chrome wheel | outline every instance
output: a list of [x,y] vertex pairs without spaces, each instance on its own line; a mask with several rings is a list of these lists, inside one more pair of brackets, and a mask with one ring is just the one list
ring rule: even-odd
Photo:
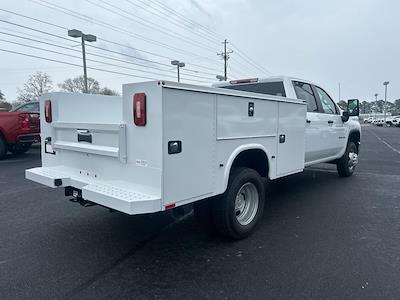
[[349,157],[348,164],[349,170],[353,171],[356,166],[358,163],[358,154],[352,150],[349,153]]
[[259,204],[259,195],[258,191],[256,187],[253,183],[248,182],[243,184],[236,196],[235,205],[235,212],[236,218],[240,225],[245,226],[252,222],[257,213],[258,208]]

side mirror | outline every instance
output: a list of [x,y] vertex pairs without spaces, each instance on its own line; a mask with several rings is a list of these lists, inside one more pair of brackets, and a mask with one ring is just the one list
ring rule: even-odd
[[357,99],[351,99],[349,100],[348,101],[347,108],[347,112],[349,117],[354,116],[359,116],[359,100]]
[[342,117],[341,117],[343,122],[347,122],[351,116],[359,116],[359,100],[357,99],[349,99],[347,105],[347,110],[343,112]]

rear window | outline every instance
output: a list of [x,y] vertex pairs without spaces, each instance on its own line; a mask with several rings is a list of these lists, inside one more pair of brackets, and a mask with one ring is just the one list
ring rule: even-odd
[[283,83],[284,82],[276,82],[259,83],[253,84],[246,84],[232,85],[221,87],[227,89],[238,90],[257,93],[277,96],[281,96],[286,97],[286,95]]

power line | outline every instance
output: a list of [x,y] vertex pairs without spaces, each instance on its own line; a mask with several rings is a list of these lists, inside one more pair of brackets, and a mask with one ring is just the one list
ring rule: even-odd
[[[123,29],[117,28],[111,24],[100,21],[97,21],[90,17],[46,1],[44,0],[29,0],[32,2],[50,9],[55,10],[82,20],[91,22],[114,31],[141,39],[149,43],[155,44],[174,51],[188,53],[193,57],[198,57],[202,59],[209,59],[181,49],[179,49],[168,45],[127,31]],[[149,0],[149,1],[170,12],[187,23],[200,27],[211,35],[211,34],[218,35],[215,31],[212,31],[197,22],[191,20],[165,5],[155,0]],[[237,46],[233,45],[237,51],[238,57],[257,70],[267,73],[272,73],[268,70],[261,67],[242,51]],[[15,12],[0,8],[0,10],[21,17],[55,27],[61,29],[68,29],[66,27],[46,21],[31,17]],[[160,57],[167,58],[167,57],[156,53],[132,47],[115,42],[103,39],[100,40],[110,43],[118,44],[124,47],[131,48],[137,51]],[[192,63],[191,63],[191,65],[216,72],[219,70]],[[36,2],[39,1],[44,2],[48,4],[48,5]],[[63,38],[71,43],[72,41],[66,38]],[[29,30],[26,26],[19,26]],[[168,57],[169,61],[172,58]],[[8,23],[12,25],[12,22]]]
[[65,29],[65,30],[69,29],[62,26],[52,23],[35,18],[20,14],[15,12],[0,8],[0,10],[5,12],[19,16],[25,18],[39,22],[45,24],[60,28],[61,29]]
[[[193,21],[180,13],[159,1],[157,0],[147,0],[150,2],[172,13],[181,19],[191,23],[192,25],[196,25],[213,36],[218,36],[219,34],[214,31],[213,31],[208,28],[197,22]],[[267,73],[272,74],[270,71],[262,67],[261,67],[256,63],[247,55],[237,47],[232,44],[238,52],[238,56],[244,61],[250,65],[254,68],[263,72],[263,73]]]
[[[43,40],[38,40],[23,36],[19,36],[17,35],[4,32],[0,32],[2,34],[23,39],[49,45],[55,47],[61,48],[72,51],[79,52],[80,54],[80,50],[73,49],[59,45],[42,41]],[[145,59],[115,51],[110,50],[88,44],[90,46],[96,49],[113,53],[140,60],[168,67],[171,65]],[[174,71],[167,70],[148,65],[139,64],[130,61],[122,60],[112,57],[102,55],[90,52],[88,54],[108,59],[136,65],[148,68],[151,68],[163,71],[166,71],[174,73]],[[184,71],[207,74],[208,75],[213,75],[215,74],[187,69]],[[199,78],[208,79],[208,78],[202,76],[192,75],[188,75],[190,76]],[[30,28],[30,30],[36,31],[36,29]],[[25,35],[25,33],[21,33]],[[69,46],[71,45],[66,45]]]
[[[180,40],[184,42],[206,50],[214,52],[214,49],[200,42],[192,42],[193,38],[185,36],[181,34],[169,32],[159,27],[159,25],[155,23],[145,19],[131,12],[129,14],[124,10],[118,7],[103,0],[97,0],[117,10],[122,12],[123,14],[99,4],[94,2],[90,0],[84,0],[87,2],[95,6],[101,7],[105,10],[113,13],[124,18],[132,21],[154,30],[157,32],[162,32],[167,35]],[[134,18],[141,20],[139,21],[135,20]]]
[[[120,52],[112,50],[106,49],[89,44],[86,46],[104,51],[121,55],[128,57],[134,58],[135,59],[144,61],[156,64],[170,68],[172,66],[171,65],[150,60],[142,58],[135,56],[130,55]],[[200,73],[209,75],[213,75],[215,74],[189,69],[185,69],[184,71],[192,72],[196,73]],[[155,68],[148,65],[145,65],[135,64],[138,65],[146,67]],[[206,78],[205,77],[201,77],[194,75],[190,75],[190,76],[202,78]],[[125,61],[123,62],[131,63],[133,62]],[[155,69],[163,70],[165,69],[157,68]]]
[[[29,57],[34,58],[40,59],[42,60],[54,62],[67,65],[75,66],[81,68],[81,65],[63,61],[48,58],[30,54],[25,53],[21,52],[3,49],[0,48],[0,51]],[[154,80],[158,80],[158,79],[150,77],[135,75],[127,73],[120,72],[109,70],[102,69],[94,67],[86,67],[89,69],[104,72],[127,76],[132,77],[144,79]],[[201,81],[192,80],[188,80],[191,81],[199,82]]]
[[212,36],[219,36],[220,39],[221,37],[219,34],[214,31],[213,31],[199,23],[194,21],[182,14],[173,9],[161,2],[156,0],[147,0],[150,2],[154,4],[163,9],[168,11],[182,20],[192,25],[192,26],[196,26],[202,30],[209,33]]
[[260,66],[255,62],[247,55],[244,53],[233,44],[232,45],[237,51],[238,56],[242,58],[242,59],[246,61],[251,65],[257,69],[263,72],[264,73],[269,73],[269,75],[273,73],[271,72],[265,68]]
[[[51,42],[56,43],[60,45],[68,46],[70,47],[79,46],[79,44],[73,45],[65,43],[58,41],[56,41],[52,39],[48,39],[48,38],[33,34],[30,33],[29,36],[30,37],[40,38],[42,40]],[[0,27],[0,29],[4,30],[8,32],[18,33],[19,34],[27,35],[27,33],[22,31],[20,31],[6,27]]]
[[[117,32],[133,37],[137,38],[152,44],[164,47],[164,48],[185,54],[189,54],[189,55],[207,60],[208,58],[189,51],[178,48],[158,41],[144,36],[139,34],[133,33],[127,30],[118,27],[112,24],[102,21],[100,21],[86,15],[70,10],[66,8],[44,0],[29,0],[34,3],[65,14],[97,25],[111,30]],[[38,1],[43,2],[43,3],[39,3]],[[44,3],[48,4],[49,5],[42,4]]]
[[[67,56],[73,58],[81,59],[81,57],[68,54],[57,51],[47,49],[17,42],[0,39],[0,41],[11,43],[13,44],[31,48],[39,50],[57,54]],[[102,61],[91,59],[87,59],[87,61],[95,62],[96,63],[100,63],[111,66],[116,67],[127,69],[135,71],[140,72],[151,74],[162,75],[158,72],[155,72],[128,67],[114,64]],[[134,63],[127,61],[105,56],[92,53],[87,53],[99,57],[115,61],[127,63],[134,64]],[[73,49],[44,42],[43,43],[45,44],[60,48],[61,48],[76,52],[80,52],[79,50]],[[194,75],[190,75],[191,77],[195,77],[209,80],[210,79],[205,77]],[[164,72],[176,73],[171,70],[157,69]],[[174,77],[174,75],[170,75],[162,74],[163,76]],[[33,39],[25,38],[32,41],[41,42]],[[0,32],[0,33],[4,34],[11,35],[6,33]],[[139,65],[142,66],[144,65]]]
[[[135,51],[144,53],[165,59],[170,60],[174,59],[173,58],[153,52],[141,49],[127,45],[113,41],[99,37],[98,40],[104,42],[108,43],[129,49],[131,49]],[[35,18],[32,18],[28,16],[11,11],[7,10],[2,10],[8,13],[24,18],[38,22],[67,30],[69,28],[52,23]],[[48,32],[46,32],[18,24],[6,21],[0,20],[0,21],[16,26],[26,29],[36,31],[48,35],[52,36],[78,44],[81,44],[77,41],[71,40],[65,37],[61,37]],[[188,64],[196,67],[214,72],[218,72],[219,70],[208,67],[201,65],[188,62]],[[197,72],[205,74],[206,72],[191,70],[186,68],[186,71]],[[119,54],[124,55],[123,52]],[[35,3],[41,5],[43,4]],[[47,8],[54,9],[49,7]],[[207,73],[210,74],[212,73]]]
[[[159,8],[155,7],[152,6],[148,3],[141,0],[137,0],[141,3],[145,5],[146,6],[142,6],[130,0],[124,0],[133,6],[138,7],[143,10],[162,19],[164,21],[166,21],[180,28],[182,28],[182,26],[185,26],[188,31],[190,31],[203,39],[213,43],[217,43],[220,41],[219,40],[212,37],[207,36],[204,32],[194,30],[192,26],[188,26],[188,24],[184,23],[180,23],[171,18],[171,15],[166,13],[164,10],[160,10]],[[151,9],[147,8],[150,7]]]
[[[42,60],[54,62],[63,64],[77,67],[81,68],[82,67],[81,65],[63,61],[48,58],[30,54],[10,50],[2,49],[0,47],[0,51],[16,54],[33,58],[41,59]],[[135,75],[118,72],[91,67],[86,68],[91,69],[106,72],[130,76],[138,78],[154,80],[154,78],[142,76],[137,76]]]
[[[67,40],[67,41],[71,41],[71,40],[65,37],[58,36],[58,35],[47,32],[40,30],[36,29],[32,29],[31,27],[26,26],[12,22],[0,19],[0,22],[6,23],[11,25],[26,29],[34,31],[51,36],[56,37],[60,39]],[[78,42],[77,42],[75,43],[80,43]]]
[[[79,44],[79,42],[76,42],[64,37],[59,36],[51,33],[29,27],[19,24],[3,20],[0,20],[0,22],[3,22],[12,25],[16,26],[33,31],[40,32],[40,33],[48,35]],[[130,55],[120,52],[110,50],[91,45],[87,45],[98,49],[99,49],[103,51],[111,52],[119,54],[125,56],[137,59],[162,65],[170,67],[170,65],[151,60],[146,59],[139,57]],[[209,75],[214,75],[211,73],[204,72],[202,71],[198,71],[190,69],[186,69],[185,71],[197,73],[201,73]],[[108,42],[114,43],[115,42],[107,41]]]

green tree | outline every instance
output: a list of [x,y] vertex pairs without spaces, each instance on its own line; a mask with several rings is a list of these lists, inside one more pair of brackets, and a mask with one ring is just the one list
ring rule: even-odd
[[0,100],[5,100],[5,97],[1,90],[0,91]]
[[372,112],[371,107],[371,103],[366,101],[362,101],[360,104],[360,113],[364,114],[368,114]]
[[17,95],[18,93],[17,101],[21,103],[33,101],[37,101],[41,95],[49,92],[53,89],[52,85],[52,81],[49,75],[43,72],[37,72],[29,76],[27,83],[25,83],[22,89],[17,88]]

